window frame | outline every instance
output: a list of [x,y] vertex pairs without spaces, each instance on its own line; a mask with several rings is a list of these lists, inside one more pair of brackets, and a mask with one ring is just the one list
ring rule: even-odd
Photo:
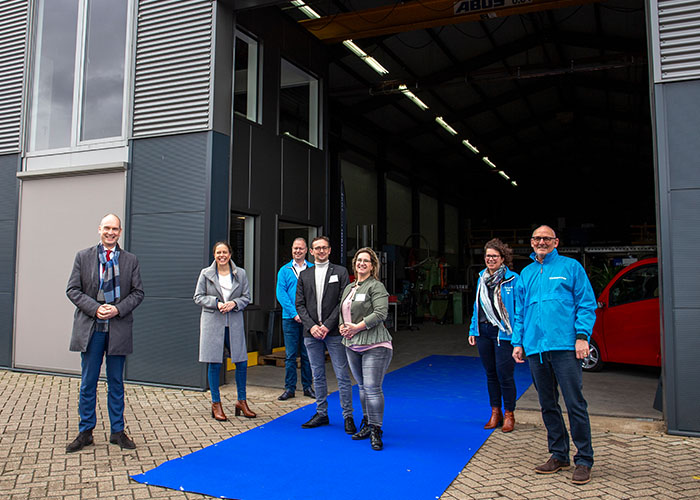
[[[263,57],[262,44],[259,39],[243,31],[236,29],[233,35],[232,77],[231,88],[231,106],[234,117],[242,118],[256,124],[262,124],[262,82],[263,78],[262,67]],[[245,115],[235,109],[236,73],[236,54],[237,44],[239,39],[250,46],[255,45],[255,66],[254,71],[252,71],[249,57],[247,94],[249,103],[252,94],[255,98],[254,109],[256,114],[252,119],[249,112]],[[255,75],[255,84],[252,93],[250,87],[250,80],[251,74]]]
[[[28,59],[27,96],[23,121],[24,125],[25,157],[31,158],[64,153],[87,151],[125,146],[128,140],[128,127],[131,122],[132,110],[133,64],[135,29],[135,18],[136,0],[127,0],[124,52],[124,79],[122,89],[122,103],[121,134],[117,136],[85,140],[80,140],[83,124],[82,115],[85,92],[85,76],[87,49],[89,0],[78,0],[73,80],[73,96],[70,126],[70,139],[68,145],[54,148],[38,149],[33,148],[36,118],[36,102],[38,91],[38,83],[36,79],[39,73],[38,43],[43,35],[40,31],[40,5],[35,6],[31,19],[30,51]],[[52,0],[43,0],[45,3]]]
[[[296,140],[314,148],[323,149],[321,144],[322,130],[322,81],[318,76],[287,58],[283,56],[280,59],[280,71],[278,85],[278,112],[277,121],[278,135]],[[291,66],[300,72],[305,74],[311,81],[309,81],[309,121],[308,140],[298,137],[287,131],[282,131],[281,111],[282,79],[283,66],[285,63]],[[315,91],[311,92],[314,85]]]
[[230,256],[237,266],[244,269],[248,278],[250,292],[251,304],[255,303],[256,265],[257,229],[258,221],[257,223],[258,216],[238,211],[232,210],[230,214],[229,234],[228,241],[235,252],[235,247],[232,236],[234,220],[243,218],[245,220],[243,229],[244,239],[244,262],[238,262],[234,255]]

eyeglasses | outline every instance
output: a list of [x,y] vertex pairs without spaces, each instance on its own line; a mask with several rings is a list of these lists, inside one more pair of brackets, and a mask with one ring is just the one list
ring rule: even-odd
[[319,250],[324,251],[329,249],[331,247],[327,246],[316,246],[311,249],[315,250]]
[[372,262],[371,259],[356,259],[356,262],[361,263],[370,263]]
[[502,257],[499,255],[485,255],[485,260],[497,260]]
[[534,242],[543,241],[541,242],[549,243],[554,240],[558,238],[554,237],[544,236],[534,236],[530,239]]

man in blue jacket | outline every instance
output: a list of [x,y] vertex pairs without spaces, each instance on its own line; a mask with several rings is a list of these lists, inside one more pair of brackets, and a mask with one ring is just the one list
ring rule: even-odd
[[307,249],[306,239],[300,237],[295,239],[292,244],[292,260],[281,267],[278,273],[276,292],[277,299],[283,308],[282,319],[282,325],[284,336],[286,356],[285,361],[285,390],[277,399],[283,401],[294,397],[297,383],[297,357],[301,355],[301,377],[304,395],[308,397],[316,398],[312,387],[312,374],[308,355],[303,341],[302,328],[302,323],[295,306],[298,275],[313,264],[305,260]]
[[545,463],[536,467],[535,472],[542,474],[552,474],[570,466],[569,439],[559,404],[559,386],[566,404],[572,437],[577,450],[574,460],[576,466],[572,478],[574,484],[584,484],[590,481],[593,453],[587,404],[582,392],[582,372],[581,361],[589,354],[589,341],[595,321],[596,300],[588,277],[578,261],[561,255],[556,251],[559,241],[552,227],[542,225],[534,231],[531,240],[533,262],[522,270],[516,292],[516,323],[520,324],[512,336],[513,356],[517,363],[523,363],[523,355],[527,356],[539,398],[543,421],[547,430],[550,459]]

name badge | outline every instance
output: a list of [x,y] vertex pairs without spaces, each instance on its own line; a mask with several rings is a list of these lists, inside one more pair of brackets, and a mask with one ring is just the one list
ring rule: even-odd
[[338,280],[338,275],[331,275],[329,279],[329,283],[336,283],[340,280]]
[[365,301],[366,295],[365,293],[358,293],[357,295],[356,293],[354,300],[357,301]]

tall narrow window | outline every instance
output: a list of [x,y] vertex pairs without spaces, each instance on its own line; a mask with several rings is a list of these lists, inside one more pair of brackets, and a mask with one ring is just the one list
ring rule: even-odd
[[258,115],[258,43],[253,39],[241,33],[237,33],[235,37],[234,76],[234,92],[233,101],[234,111],[252,121],[257,121]]
[[36,16],[34,26],[35,35],[29,129],[29,151],[37,151],[75,147],[86,141],[124,138],[125,78],[129,5],[134,0],[37,0]]
[[279,118],[279,126],[280,134],[288,135],[317,147],[319,143],[319,89],[318,80],[303,70],[282,59],[281,64],[280,91]]
[[232,249],[232,258],[236,265],[245,269],[248,279],[252,302],[254,295],[255,235],[255,217],[232,212],[231,219],[230,242]]
[[29,146],[30,150],[53,149],[70,146],[71,140],[71,127],[73,108],[76,38],[79,0],[43,0],[38,3],[36,23],[35,64],[31,117],[32,125]]
[[121,137],[122,127],[125,68],[125,57],[127,12],[127,1],[91,0],[88,5],[86,39],[83,73],[81,140],[90,140],[114,137]]

